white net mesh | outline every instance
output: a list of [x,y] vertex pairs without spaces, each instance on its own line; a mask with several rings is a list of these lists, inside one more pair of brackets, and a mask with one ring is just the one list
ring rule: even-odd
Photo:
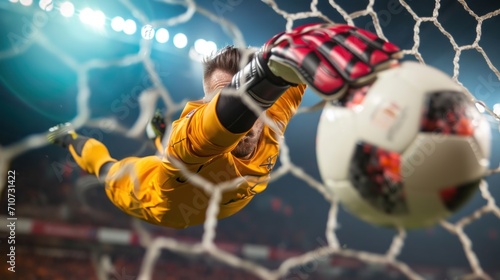
[[[57,57],[77,75],[77,115],[71,121],[76,128],[91,127],[107,132],[122,133],[125,137],[140,138],[158,103],[165,104],[166,115],[170,120],[185,104],[186,100],[176,102],[165,85],[161,72],[151,57],[152,41],[143,39],[137,52],[129,54],[117,59],[92,59],[82,62],[73,57],[38,28],[36,33],[6,49],[0,50],[0,60],[21,56],[34,44],[41,46],[48,52]],[[135,228],[139,234],[141,245],[146,248],[146,254],[142,263],[139,279],[150,279],[161,250],[168,250],[184,254],[205,254],[227,265],[244,270],[263,279],[279,279],[285,277],[292,268],[306,264],[319,258],[336,255],[356,258],[364,262],[391,265],[410,279],[423,279],[414,269],[398,259],[403,248],[408,233],[403,229],[398,230],[385,254],[372,253],[342,247],[336,234],[338,205],[319,179],[305,172],[303,167],[292,161],[290,148],[283,142],[280,154],[280,167],[272,173],[273,182],[285,175],[292,175],[319,192],[331,204],[326,227],[326,243],[316,249],[282,262],[277,269],[270,269],[256,262],[231,254],[217,246],[214,241],[216,237],[218,205],[223,191],[234,187],[237,182],[228,182],[221,186],[213,186],[199,177],[193,182],[211,194],[203,236],[199,242],[193,244],[166,237],[154,238],[138,222]],[[446,18],[441,18],[442,8],[441,1],[436,0],[431,10],[415,11],[411,1],[392,1],[380,4],[374,0],[354,5],[360,9],[346,11],[344,5],[332,0],[328,1],[330,6],[328,10],[319,9],[319,0],[312,0],[309,6],[296,12],[288,12],[286,3],[270,0],[264,0],[265,5],[287,20],[283,28],[289,30],[305,19],[316,18],[320,21],[344,23],[372,28],[382,38],[398,41],[397,34],[385,33],[391,18],[402,14],[411,19],[401,32],[413,32],[413,40],[403,45],[405,54],[423,63],[427,63],[426,56],[421,53],[421,35],[423,23],[432,24],[449,42],[454,53],[451,63],[453,77],[460,85],[465,78],[461,59],[465,51],[476,51],[496,78],[500,80],[500,73],[482,44],[485,39],[484,26],[500,14],[500,9],[478,13],[464,0],[460,0],[456,3],[446,2],[447,6],[459,5],[476,22],[473,39],[464,43],[445,28]],[[125,127],[115,118],[95,118],[88,102],[94,93],[89,81],[89,73],[94,70],[112,67],[127,67],[137,64],[143,65],[152,84],[139,93],[139,116],[132,127]],[[195,16],[202,16],[214,23],[213,28],[221,28],[237,46],[246,46],[244,36],[238,27],[220,16],[226,11],[246,13],[236,8],[244,0],[213,1],[214,10],[202,7],[193,0],[170,0],[158,1],[165,5],[181,6],[180,12],[166,19],[151,19],[138,1],[120,0],[121,4],[143,25],[150,24],[154,28],[175,26],[189,21]],[[479,259],[472,247],[472,242],[464,230],[485,215],[492,214],[500,219],[500,211],[484,180],[480,188],[481,194],[485,201],[484,205],[472,213],[453,222],[443,221],[440,225],[460,241],[472,272],[466,278],[493,279],[483,269]],[[47,145],[44,132],[30,135],[10,145],[0,147],[0,169],[4,178],[12,160],[30,150]],[[499,116],[473,93],[469,94],[489,115],[493,124],[498,125]],[[302,106],[298,114],[305,114],[318,108]],[[0,192],[6,187],[6,180],[1,180]],[[54,2],[54,10],[60,9],[62,3]],[[427,1],[425,6],[429,9],[432,3]],[[495,36],[494,31],[487,36]],[[53,3],[48,0],[47,7]]]

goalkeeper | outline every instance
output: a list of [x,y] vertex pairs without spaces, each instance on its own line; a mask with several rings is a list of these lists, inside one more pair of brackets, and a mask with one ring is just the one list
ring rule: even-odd
[[[279,139],[283,136],[288,123],[300,105],[307,84],[324,99],[331,100],[343,98],[348,89],[361,86],[373,80],[377,71],[396,59],[399,51],[397,47],[364,30],[345,25],[314,24],[304,26],[276,35],[251,57],[248,64],[241,69],[242,50],[231,47],[226,47],[204,62],[204,100],[188,102],[179,119],[173,122],[167,145],[162,156],[130,157],[120,160],[113,159],[104,145],[96,140],[78,134],[67,124],[50,128],[48,135],[49,142],[67,147],[80,168],[104,181],[106,194],[115,205],[126,213],[151,223],[176,228],[182,228],[203,223],[210,196],[192,182],[192,176],[199,176],[214,184],[241,178],[237,186],[223,193],[218,218],[225,218],[239,211],[257,194],[266,189],[271,171],[277,159],[279,151]],[[261,115],[249,107],[245,99],[250,99],[261,108]],[[162,124],[156,120],[158,131],[162,132]],[[264,115],[274,124],[270,126],[264,120]]]

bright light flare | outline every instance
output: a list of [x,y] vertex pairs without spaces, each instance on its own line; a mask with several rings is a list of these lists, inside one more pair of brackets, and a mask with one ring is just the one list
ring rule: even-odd
[[205,51],[204,55],[210,55],[216,52],[217,50],[217,46],[215,42],[211,41],[207,41],[205,47]]
[[74,15],[75,10],[74,5],[70,2],[64,2],[62,3],[61,3],[59,8],[60,10],[61,15],[65,17],[70,17]]
[[102,11],[98,10],[95,10],[95,11],[90,8],[86,8],[81,11],[79,16],[82,23],[95,27],[103,27],[105,23],[106,19],[105,15]]
[[104,13],[102,11],[98,10],[97,10],[93,12],[91,25],[95,27],[102,27],[104,26],[106,21],[106,17]]
[[125,23],[125,21],[122,17],[118,16],[114,18],[113,18],[111,22],[111,27],[114,31],[119,32],[123,31]]
[[206,42],[207,44],[206,40],[202,39],[197,39],[194,43],[194,48],[197,53],[202,54],[203,54],[205,48]]
[[195,41],[194,46],[194,50],[199,54],[203,56],[207,56],[213,53],[217,50],[217,45],[212,41],[207,41],[203,39],[199,39]]
[[24,6],[31,6],[33,4],[33,0],[20,0],[20,3]]
[[154,28],[150,25],[144,25],[141,29],[141,34],[142,38],[146,40],[150,40],[154,38],[155,32]]
[[182,33],[177,33],[173,38],[173,42],[175,47],[179,48],[183,48],[186,47],[188,42],[187,37],[186,35]]
[[124,23],[123,30],[124,33],[128,35],[131,35],[135,33],[137,29],[137,26],[135,21],[131,19],[127,19]]
[[82,23],[90,25],[93,19],[93,17],[94,11],[90,8],[85,8],[80,12],[79,16],[80,20]]
[[498,116],[500,116],[500,103],[498,103],[494,105],[493,108],[493,112]]
[[52,0],[40,0],[39,2],[39,6],[42,10],[47,11],[47,12],[52,10],[54,6]]
[[169,33],[167,29],[163,28],[159,28],[156,32],[156,41],[159,43],[166,43],[168,41],[169,37]]

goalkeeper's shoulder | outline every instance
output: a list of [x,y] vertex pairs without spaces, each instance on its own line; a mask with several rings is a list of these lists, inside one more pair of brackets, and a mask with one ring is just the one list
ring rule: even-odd
[[181,114],[180,113],[180,118],[183,118],[188,117],[191,115],[201,107],[207,104],[202,100],[197,100],[195,101],[188,101],[184,107],[184,108]]

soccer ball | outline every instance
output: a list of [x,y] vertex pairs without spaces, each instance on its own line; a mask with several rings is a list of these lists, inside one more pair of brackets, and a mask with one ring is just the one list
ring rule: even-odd
[[325,105],[319,122],[317,136],[317,157],[320,174],[326,186],[347,211],[367,222],[382,226],[412,228],[431,226],[452,214],[471,197],[488,170],[489,164],[491,133],[487,122],[461,88],[447,75],[434,68],[414,62],[404,62],[398,66],[381,72],[373,84],[350,91],[339,101]]

